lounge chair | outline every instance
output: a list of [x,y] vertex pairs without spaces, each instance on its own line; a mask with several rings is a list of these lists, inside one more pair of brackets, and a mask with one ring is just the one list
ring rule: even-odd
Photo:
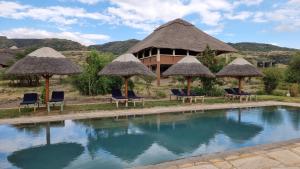
[[185,94],[178,89],[171,89],[170,99],[170,101],[172,96],[176,96],[177,101],[178,100],[182,99],[183,104],[184,103],[186,99],[190,99],[190,102],[192,102],[192,98],[194,97],[190,96],[189,96]]
[[[192,91],[190,91],[190,96],[192,96],[195,102],[197,102],[197,98],[199,98],[203,101],[201,102],[204,103],[204,96],[203,95],[199,95]],[[182,91],[186,96],[188,92],[187,93],[187,89],[182,89]]]
[[51,106],[60,105],[61,108],[60,109],[61,113],[63,111],[64,103],[64,91],[53,91],[52,94],[50,101],[47,104],[47,108],[48,112],[50,112],[50,108]]
[[235,99],[237,97],[234,91],[230,88],[226,88],[225,90],[224,88],[225,94],[225,99],[229,98],[227,99],[231,100],[229,99]]
[[[257,100],[257,96],[250,93],[246,92],[242,90],[241,90],[240,94],[246,96],[248,96],[249,100],[251,101],[254,96],[255,100]],[[233,88],[231,89],[237,93],[239,93],[239,88]]]
[[28,107],[30,106],[28,105],[33,105],[34,111],[36,111],[36,107],[39,107],[38,94],[36,93],[25,93],[23,97],[23,99],[21,103],[19,105],[19,112],[21,112],[21,106]]
[[248,95],[244,94],[242,94],[239,92],[239,88],[238,90],[234,90],[233,88],[227,88],[229,89],[225,89],[225,91],[228,95],[229,98],[235,99],[239,99],[241,103],[243,100],[244,98],[246,102],[247,100],[248,102],[248,97],[249,99]]
[[121,102],[125,101],[125,106],[128,107],[128,98],[122,95],[122,93],[120,89],[113,89],[112,92],[112,96],[111,100],[113,100],[117,103],[116,104],[117,109],[119,107],[119,103],[121,100]]
[[136,106],[136,102],[142,102],[143,107],[144,105],[144,98],[136,95],[134,91],[130,90],[128,92],[128,99],[132,101],[134,104],[134,108]]

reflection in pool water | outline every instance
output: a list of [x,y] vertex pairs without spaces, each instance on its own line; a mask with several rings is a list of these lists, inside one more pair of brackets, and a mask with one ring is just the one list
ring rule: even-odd
[[68,120],[61,122],[32,125],[22,125],[12,126],[4,125],[0,126],[0,166],[3,168],[40,168],[43,163],[45,168],[120,168],[152,164],[185,157],[215,152],[260,144],[268,143],[296,138],[300,138],[300,109],[289,107],[266,107],[262,108],[241,109],[223,110],[217,110],[194,113],[189,112],[150,116],[143,116],[126,119],[100,119],[78,120],[74,121]]

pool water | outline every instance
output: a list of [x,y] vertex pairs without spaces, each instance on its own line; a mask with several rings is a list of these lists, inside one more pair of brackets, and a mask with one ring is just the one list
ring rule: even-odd
[[115,119],[111,118],[105,119],[71,120],[39,124],[23,125],[4,125],[0,126],[0,168],[22,168],[26,169],[61,168],[70,169],[83,168],[87,169],[98,168],[112,169],[146,165],[192,156],[234,149],[261,144],[283,141],[296,138],[300,138],[300,109],[292,107],[262,107],[260,108],[217,110],[212,110],[206,111],[173,113],[161,115],[141,116]]

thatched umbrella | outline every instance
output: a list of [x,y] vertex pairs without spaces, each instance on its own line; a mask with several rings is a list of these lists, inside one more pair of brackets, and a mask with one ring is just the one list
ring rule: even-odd
[[190,95],[190,89],[191,81],[192,77],[214,77],[214,74],[205,66],[193,56],[186,56],[177,63],[173,65],[169,68],[162,74],[165,76],[174,76],[178,75],[183,76],[187,79],[187,87],[188,93],[186,94]]
[[36,50],[29,54],[25,57],[17,62],[7,70],[7,74],[24,76],[25,75],[38,75],[43,76],[46,80],[46,92],[45,101],[46,105],[49,100],[49,79],[54,75],[66,75],[77,74],[81,72],[80,68],[67,59],[66,59],[64,55],[53,49],[48,47],[43,47],[41,48]]
[[263,75],[256,67],[244,59],[242,58],[237,58],[226,66],[220,71],[215,75],[218,77],[230,77],[237,78],[239,81],[239,92],[243,91],[242,90],[242,82],[245,77],[262,77]]
[[148,69],[145,65],[141,63],[139,59],[138,59],[132,54],[127,53],[122,55],[121,55],[114,60],[100,71],[98,74],[101,75],[122,76],[125,80],[125,95],[127,98],[128,94],[128,79],[133,76],[137,75],[144,76],[151,76],[155,77],[155,74]]

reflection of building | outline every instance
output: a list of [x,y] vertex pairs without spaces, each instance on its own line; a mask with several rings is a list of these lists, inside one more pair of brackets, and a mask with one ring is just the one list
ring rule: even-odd
[[154,32],[131,48],[128,52],[133,53],[137,57],[147,66],[154,71],[156,71],[157,77],[157,85],[160,85],[160,76],[163,71],[173,64],[177,63],[181,59],[185,56],[190,55],[195,56],[201,54],[206,48],[208,46],[217,54],[237,51],[235,49],[219,40],[205,33],[197,28],[193,25],[181,19],[176,19],[158,27]]

